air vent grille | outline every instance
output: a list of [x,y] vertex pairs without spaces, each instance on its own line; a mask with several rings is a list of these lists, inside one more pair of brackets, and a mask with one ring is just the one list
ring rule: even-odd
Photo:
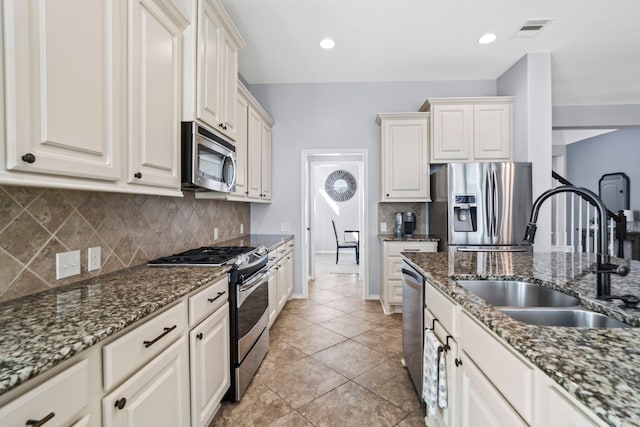
[[514,37],[534,37],[538,35],[542,29],[546,27],[551,21],[551,19],[538,19],[534,20],[529,20],[523,24],[520,28],[514,35]]

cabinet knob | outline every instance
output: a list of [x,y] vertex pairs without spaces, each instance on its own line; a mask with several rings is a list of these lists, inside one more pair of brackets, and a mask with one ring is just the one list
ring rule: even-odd
[[122,398],[116,401],[114,406],[118,409],[121,410],[125,407],[126,403],[126,398]]
[[224,125],[221,123],[220,122],[218,126],[221,128],[224,128]]
[[462,365],[462,360],[460,359],[455,358],[454,361],[454,362],[457,368],[458,367]]
[[134,175],[135,178],[140,179],[142,178],[142,176],[141,172],[136,172]]
[[196,337],[198,340],[202,340],[203,338],[203,333],[198,333],[196,336]]
[[21,158],[23,161],[30,164],[35,162],[36,158],[32,153],[28,153],[24,155]]
[[386,193],[386,197],[389,197],[391,195],[387,194]]
[[27,420],[25,424],[29,426],[38,427],[42,426],[43,425],[50,420],[55,416],[55,412],[51,412],[43,418],[39,420]]

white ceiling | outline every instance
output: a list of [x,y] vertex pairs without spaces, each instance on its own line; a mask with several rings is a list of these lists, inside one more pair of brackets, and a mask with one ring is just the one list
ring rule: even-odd
[[[550,52],[552,60],[553,105],[640,104],[640,0],[634,0],[388,0],[221,0],[248,45],[239,55],[240,73],[251,84],[272,83],[414,81],[495,79],[527,53]],[[529,19],[553,19],[551,23],[534,38],[513,38],[516,31]],[[497,33],[498,39],[490,45],[478,45],[478,37],[487,32]],[[321,49],[318,44],[323,37],[333,37],[337,46],[331,51]]]

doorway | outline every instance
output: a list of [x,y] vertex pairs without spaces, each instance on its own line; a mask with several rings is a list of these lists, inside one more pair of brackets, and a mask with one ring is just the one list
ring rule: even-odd
[[[330,270],[323,273],[348,274],[356,274],[362,288],[362,300],[368,293],[368,280],[367,219],[365,213],[365,208],[367,201],[367,188],[366,183],[368,154],[366,149],[353,150],[302,150],[302,188],[303,262],[302,293],[304,298],[308,297],[309,283],[319,273],[318,268]],[[355,264],[355,251],[341,250],[339,256],[339,263],[335,264],[336,244],[333,227],[331,220],[335,221],[339,240],[359,240],[359,264]],[[345,232],[345,230],[357,230],[359,233]],[[350,188],[347,184],[354,184],[354,189]]]

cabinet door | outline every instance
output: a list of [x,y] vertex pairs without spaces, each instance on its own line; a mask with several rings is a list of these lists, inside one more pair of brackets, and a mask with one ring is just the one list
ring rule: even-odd
[[287,299],[287,290],[286,273],[286,269],[284,260],[278,263],[276,267],[276,281],[277,291],[278,309],[278,313],[280,312],[286,303]]
[[261,160],[262,152],[262,121],[260,116],[256,109],[249,105],[248,114],[248,197],[252,199],[261,199],[262,162]]
[[267,124],[263,122],[262,124],[261,139],[262,148],[261,157],[261,196],[262,200],[271,200],[272,194],[272,167],[271,163],[272,159],[272,134],[271,127]]
[[439,105],[433,107],[432,116],[432,162],[443,162],[459,160],[468,160],[472,158],[471,145],[472,132],[471,134],[473,108],[469,105]]
[[191,410],[192,426],[207,426],[219,408],[220,403],[230,384],[230,365],[229,310],[228,305],[224,305],[190,332]]
[[222,71],[221,67],[223,55],[223,24],[210,0],[203,0],[198,2],[199,6],[198,17],[197,60],[197,94],[196,105],[198,118],[217,130],[221,130],[222,89]]
[[248,184],[247,186],[248,173],[248,101],[242,93],[238,93],[236,105],[236,109],[237,125],[235,146],[236,150],[236,190],[232,194],[235,196],[245,198],[248,194]]
[[7,161],[7,169],[116,181],[121,175],[121,147],[125,139],[123,112],[126,108],[124,74],[126,23],[126,4],[116,0],[89,0],[73,2],[59,0],[41,1],[8,0],[3,3],[3,28],[5,43],[5,82]]
[[271,326],[274,322],[277,317],[278,313],[278,306],[277,283],[277,271],[274,266],[270,271],[270,274],[268,282],[269,306],[269,325]]
[[287,298],[291,296],[293,291],[293,251],[290,251],[286,256],[285,264],[286,272],[286,292]]
[[175,188],[179,188],[178,164],[180,140],[180,118],[182,45],[181,28],[154,0],[131,0],[132,13],[129,18],[131,47],[129,67],[131,106],[129,114],[130,133],[129,148],[130,157],[129,161],[128,182],[133,183]]
[[460,368],[460,398],[459,425],[463,427],[486,426],[520,426],[524,427],[528,425],[519,417],[517,413],[503,398],[483,374],[462,351],[460,358],[462,364]]
[[103,425],[115,427],[123,426],[136,427],[160,426],[173,427],[189,427],[189,408],[188,347],[186,338],[182,337],[102,400]]
[[234,140],[237,136],[238,126],[236,105],[238,84],[237,83],[238,75],[238,47],[230,37],[223,33],[222,54],[222,76],[221,86],[222,90],[221,111],[222,115],[221,119],[223,125],[221,131]]
[[382,124],[383,188],[382,201],[427,201],[429,196],[428,132],[428,120],[422,120],[398,119],[396,120],[385,120]]
[[510,160],[512,140],[511,133],[511,104],[490,104],[488,105],[474,105],[474,123],[473,127],[474,131],[474,158],[480,160]]

